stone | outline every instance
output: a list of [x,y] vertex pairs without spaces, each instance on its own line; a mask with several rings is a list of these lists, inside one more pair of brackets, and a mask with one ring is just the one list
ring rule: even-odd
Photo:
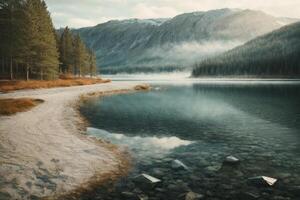
[[260,196],[257,194],[250,192],[247,192],[239,194],[239,199],[246,200],[255,200],[259,198]]
[[164,174],[163,170],[159,168],[155,168],[154,170],[153,168],[153,174],[156,176],[163,176]]
[[121,193],[122,197],[124,197],[124,199],[133,200],[139,200],[138,196],[131,192],[125,191]]
[[188,167],[183,163],[179,160],[176,159],[172,161],[171,166],[173,169],[181,169],[188,170]]
[[248,182],[251,184],[253,184],[259,186],[273,186],[277,181],[277,179],[271,177],[263,176],[258,176],[256,177],[248,178]]
[[290,200],[290,198],[288,197],[279,196],[275,196],[274,195],[273,200]]
[[237,164],[241,161],[239,159],[233,156],[227,156],[224,161],[224,163],[229,164]]
[[300,196],[300,185],[298,186],[293,186],[288,189],[290,193],[296,196]]
[[205,168],[206,170],[212,172],[216,172],[220,170],[221,168],[222,167],[215,165],[217,166],[209,166]]
[[188,192],[185,196],[185,200],[199,200],[204,198],[204,195],[200,194],[190,191],[191,192]]
[[138,199],[141,200],[148,200],[149,198],[149,197],[143,194],[139,195],[138,194]]
[[137,186],[141,186],[143,188],[150,188],[155,187],[159,182],[160,184],[161,180],[157,178],[151,176],[147,174],[142,174],[137,176],[132,180],[135,180],[133,181],[139,185]]

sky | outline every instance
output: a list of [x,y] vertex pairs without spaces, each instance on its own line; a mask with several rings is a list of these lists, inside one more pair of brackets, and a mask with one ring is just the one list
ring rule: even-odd
[[300,0],[45,0],[52,17],[55,27],[58,28],[68,26],[74,28],[93,26],[110,20],[117,19],[139,18],[143,19],[152,18],[166,18],[173,17],[179,14],[196,11],[204,11],[223,8],[236,8],[260,10],[275,16],[282,17],[300,18]]

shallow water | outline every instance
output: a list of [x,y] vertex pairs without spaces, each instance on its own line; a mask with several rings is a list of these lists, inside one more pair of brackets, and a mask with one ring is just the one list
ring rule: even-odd
[[[88,120],[93,128],[88,128],[88,134],[111,141],[113,143],[126,146],[133,155],[134,167],[129,176],[122,179],[115,185],[113,190],[100,189],[83,195],[82,199],[138,199],[137,196],[150,199],[185,199],[185,195],[189,190],[203,195],[205,199],[300,199],[299,189],[300,183],[300,83],[291,81],[203,81],[191,82],[164,83],[154,82],[154,89],[149,92],[117,95],[91,99],[81,106],[81,112]],[[161,179],[161,183],[150,188],[146,188],[136,183],[134,178],[142,172]],[[250,184],[248,178],[262,175],[279,179],[275,186],[267,187]],[[242,160],[238,166],[223,165],[224,158],[230,154]],[[178,159],[188,166],[188,170],[181,170],[172,168],[171,164],[174,159]]]

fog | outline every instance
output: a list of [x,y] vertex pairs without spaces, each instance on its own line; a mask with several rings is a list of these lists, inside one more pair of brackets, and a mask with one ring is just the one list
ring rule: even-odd
[[152,58],[152,61],[148,64],[155,66],[155,65],[160,66],[175,65],[180,67],[184,67],[192,65],[197,62],[201,61],[202,59],[217,55],[240,45],[244,43],[240,41],[207,41],[202,43],[194,42],[186,42],[179,44],[166,44],[160,47],[155,47],[148,50],[143,54],[142,59],[147,59]]

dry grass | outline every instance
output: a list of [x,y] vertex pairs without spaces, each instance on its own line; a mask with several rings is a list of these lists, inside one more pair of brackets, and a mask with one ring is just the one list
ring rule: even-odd
[[107,80],[88,78],[79,78],[65,77],[61,77],[61,79],[48,81],[35,80],[27,81],[0,81],[0,92],[8,92],[17,90],[30,89],[48,88],[61,87],[65,87],[83,85],[88,85],[111,82],[109,81],[111,80]]
[[0,115],[10,115],[14,114],[18,112],[23,112],[28,110],[38,105],[39,104],[44,102],[44,100],[39,99],[21,98],[19,99],[0,99]]

